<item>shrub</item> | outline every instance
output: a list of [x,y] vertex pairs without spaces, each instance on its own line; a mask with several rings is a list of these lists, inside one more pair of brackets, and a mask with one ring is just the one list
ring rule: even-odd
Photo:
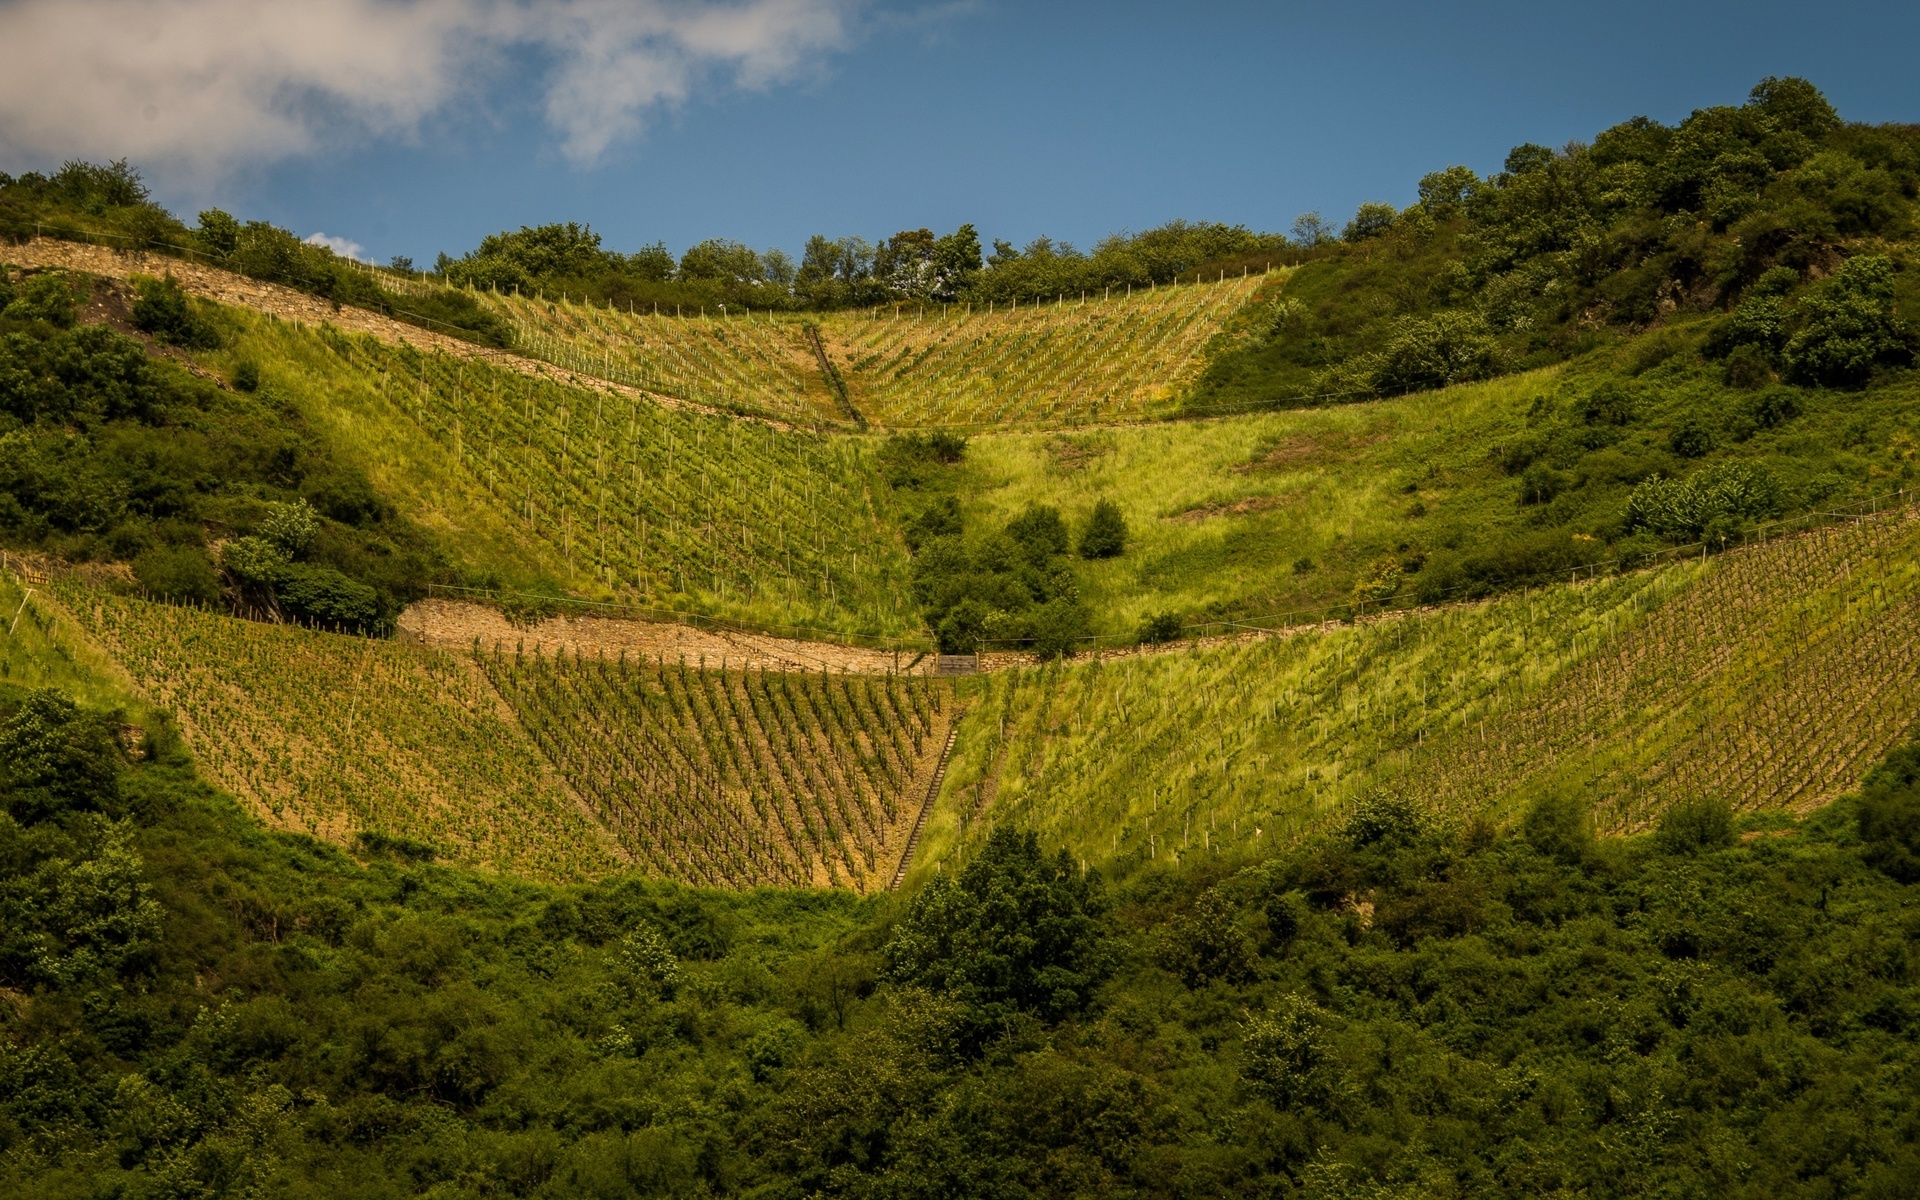
[[1033,651],[1041,657],[1050,659],[1072,656],[1087,633],[1089,614],[1077,598],[1062,595],[1031,610],[1026,619]]
[[1570,476],[1543,463],[1536,462],[1526,468],[1521,476],[1520,491],[1520,500],[1523,505],[1537,505],[1549,502],[1563,492],[1571,482]]
[[1449,310],[1428,318],[1404,317],[1370,373],[1370,384],[1375,391],[1391,394],[1425,390],[1494,376],[1501,369],[1497,346],[1476,315]]
[[66,695],[48,688],[32,692],[0,727],[0,791],[6,810],[25,825],[73,811],[111,809],[118,799],[121,755],[108,720],[82,710]]
[[269,502],[267,515],[259,524],[257,532],[290,557],[298,558],[310,549],[319,532],[318,514],[303,497],[290,503]]
[[280,578],[290,563],[286,553],[275,543],[258,535],[232,539],[220,548],[220,565],[242,587],[270,589]]
[[1030,558],[1040,562],[1050,556],[1067,554],[1070,543],[1067,527],[1058,510],[1050,506],[1029,504],[1025,510],[1008,524],[1007,533],[1025,549]]
[[22,321],[43,321],[58,328],[70,328],[76,321],[76,300],[73,286],[62,273],[50,272],[28,276],[15,288],[11,299],[0,316]]
[[274,598],[290,615],[318,624],[363,630],[376,624],[382,615],[379,595],[376,590],[328,567],[302,564],[286,566],[274,584]]
[[1373,795],[1360,800],[1342,830],[1342,836],[1355,849],[1399,850],[1412,847],[1424,840],[1430,832],[1430,824],[1425,814],[1417,805],[1401,797],[1386,795]]
[[1722,531],[1737,528],[1740,522],[1774,515],[1780,504],[1778,484],[1763,466],[1737,461],[1714,464],[1680,481],[1657,476],[1637,485],[1628,498],[1624,517],[1629,528],[1643,527],[1668,538],[1698,537],[1713,527]]
[[1523,817],[1521,831],[1526,842],[1539,852],[1567,863],[1577,863],[1584,859],[1592,846],[1594,838],[1589,813],[1585,805],[1572,797],[1551,795],[1536,802]]
[[194,310],[172,275],[168,274],[161,280],[142,280],[137,283],[138,298],[133,305],[131,315],[134,326],[161,341],[193,349],[214,349],[220,345],[220,339],[212,324]]
[[1700,458],[1711,452],[1714,446],[1714,440],[1711,430],[1702,422],[1696,419],[1688,419],[1673,429],[1669,436],[1669,449],[1675,454],[1684,458]]
[[1219,893],[1218,888],[1209,888],[1198,898],[1191,909],[1176,919],[1167,929],[1159,947],[1158,960],[1165,969],[1179,976],[1188,987],[1198,987],[1215,980],[1241,982],[1252,975],[1255,958],[1252,942],[1239,924],[1238,913]]
[[196,546],[156,546],[141,552],[131,564],[135,578],[147,593],[161,599],[211,605],[220,599],[222,590],[218,574],[205,552]]
[[1656,834],[1656,845],[1669,854],[1692,854],[1727,847],[1735,841],[1732,809],[1726,802],[1715,799],[1701,799],[1675,805],[1662,814]]
[[1083,558],[1096,559],[1115,557],[1123,553],[1128,537],[1128,528],[1119,506],[1111,500],[1103,499],[1095,503],[1088,525],[1082,535],[1078,550]]
[[251,393],[257,390],[261,382],[258,364],[250,359],[245,359],[237,363],[233,371],[232,384],[235,389],[244,393]]
[[1178,615],[1171,612],[1161,612],[1149,615],[1142,621],[1137,634],[1137,640],[1144,644],[1162,644],[1175,640],[1181,636],[1182,624]]
[[1289,992],[1279,997],[1270,1014],[1251,1018],[1243,1028],[1241,1074],[1250,1088],[1278,1108],[1323,1107],[1339,1090],[1339,1072],[1327,1030],[1328,1014],[1310,1001]]
[[1894,751],[1865,780],[1856,818],[1865,860],[1872,866],[1904,884],[1920,883],[1920,742]]
[[1850,387],[1864,385],[1876,365],[1910,360],[1911,336],[1894,318],[1893,263],[1881,255],[1861,255],[1849,260],[1823,287],[1800,304],[1806,322],[1787,344],[1782,354],[1789,379],[1795,382],[1831,387]]

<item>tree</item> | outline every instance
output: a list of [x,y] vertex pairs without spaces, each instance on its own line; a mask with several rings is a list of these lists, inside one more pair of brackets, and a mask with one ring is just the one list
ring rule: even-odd
[[233,216],[219,209],[209,209],[199,213],[195,236],[208,250],[217,255],[224,256],[232,254],[237,248],[241,226]]
[[1369,375],[1374,390],[1389,394],[1418,391],[1487,378],[1499,372],[1500,360],[1497,346],[1476,314],[1447,310],[1426,318],[1404,317]]
[[993,831],[980,851],[956,876],[939,875],[915,895],[884,951],[890,981],[952,996],[964,1006],[965,1044],[976,1052],[1020,1013],[1054,1022],[1086,1008],[1097,985],[1112,971],[1115,957],[1104,924],[1104,887],[1097,872],[1082,872],[1067,851],[1044,855],[1034,834],[1002,826]]
[[1456,165],[1424,175],[1417,186],[1421,205],[1435,220],[1446,220],[1461,215],[1468,200],[1484,186],[1477,174],[1467,167]]
[[973,224],[963,224],[953,233],[939,239],[934,248],[932,294],[936,299],[950,300],[970,285],[974,277],[982,268],[981,244]]
[[220,338],[212,324],[194,310],[172,274],[168,273],[162,280],[142,280],[136,285],[138,296],[131,310],[133,325],[164,342],[194,349],[214,349],[220,346]]
[[1309,249],[1330,244],[1338,240],[1338,236],[1328,222],[1317,212],[1307,212],[1296,217],[1292,226],[1291,235],[1294,242]]
[[1397,211],[1391,204],[1368,202],[1360,205],[1342,233],[1342,239],[1349,243],[1357,243],[1381,236],[1391,229],[1397,216]]
[[1655,842],[1664,851],[1671,854],[1693,854],[1724,848],[1733,844],[1735,839],[1732,808],[1724,801],[1710,798],[1683,802],[1670,807],[1660,816]]
[[1807,297],[1800,306],[1806,322],[1786,345],[1783,356],[1789,378],[1798,383],[1835,387],[1860,386],[1867,381],[1876,365],[1910,361],[1912,337],[1894,317],[1893,263],[1883,255],[1861,255],[1851,259],[1820,290]]
[[726,239],[707,239],[689,248],[680,259],[679,274],[682,279],[709,279],[741,284],[759,283],[766,278],[765,266],[756,252],[742,243]]
[[896,296],[920,299],[931,298],[936,280],[936,250],[938,241],[930,230],[923,228],[898,232],[881,246],[876,254],[873,271],[875,276],[883,286]]
[[24,825],[72,811],[111,809],[118,799],[121,756],[108,722],[97,715],[83,712],[70,698],[49,688],[32,692],[0,728],[0,792],[6,810]]
[[1037,564],[1050,557],[1067,553],[1070,543],[1066,525],[1058,510],[1052,506],[1029,504],[1021,513],[1008,523],[1007,532]]
[[1161,965],[1181,978],[1188,987],[1198,987],[1215,980],[1240,983],[1251,975],[1256,961],[1252,940],[1240,925],[1238,912],[1215,887],[1202,893],[1191,909],[1176,919],[1166,932],[1157,954]]
[[1857,811],[1857,824],[1867,863],[1902,883],[1920,883],[1920,742],[1889,753],[1886,761],[1867,776]]
[[1102,498],[1095,504],[1087,526],[1082,535],[1079,546],[1079,553],[1083,558],[1098,559],[1114,557],[1123,553],[1129,533],[1124,516],[1116,502]]

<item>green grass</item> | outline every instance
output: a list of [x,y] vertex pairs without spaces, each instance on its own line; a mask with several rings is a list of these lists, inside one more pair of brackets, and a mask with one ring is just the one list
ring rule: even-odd
[[[1124,556],[1078,567],[1081,591],[1094,612],[1095,633],[1124,638],[1149,614],[1169,610],[1191,622],[1316,613],[1351,602],[1355,586],[1391,560],[1401,574],[1393,604],[1479,594],[1661,546],[1623,523],[1627,498],[1636,484],[1655,475],[1679,478],[1718,462],[1759,464],[1777,480],[1781,515],[1831,507],[1911,486],[1920,449],[1920,378],[1894,372],[1863,392],[1776,388],[1762,394],[1730,388],[1696,350],[1698,329],[1665,330],[1561,367],[1409,396],[1325,408],[1076,432],[990,434],[974,437],[961,489],[971,528],[998,526],[1032,503],[1054,505],[1077,527],[1101,498],[1120,505],[1133,538]],[[1628,395],[1631,417],[1622,425],[1590,425],[1581,415],[1586,399],[1605,386]],[[1706,430],[1712,446],[1702,457],[1684,458],[1671,449],[1674,431],[1690,424]],[[1749,416],[1763,396],[1788,397],[1799,413],[1768,427]],[[1545,502],[1526,504],[1524,467],[1547,472],[1557,492]]]
[[993,823],[1015,822],[1095,863],[1136,864],[1200,855],[1253,856],[1311,833],[1364,796],[1380,790],[1404,795],[1452,821],[1505,817],[1542,795],[1577,793],[1607,831],[1642,829],[1669,803],[1708,796],[1745,809],[1806,809],[1856,785],[1867,764],[1907,735],[1920,711],[1920,521],[1907,517],[1844,525],[1711,559],[1467,605],[1215,647],[1011,671],[978,680],[918,869],[960,852]]
[[975,523],[1004,523],[1031,503],[1054,505],[1077,527],[1101,498],[1121,506],[1131,537],[1124,556],[1079,566],[1082,594],[1094,609],[1099,633],[1128,634],[1148,613],[1171,610],[1192,620],[1319,609],[1346,600],[1357,575],[1380,558],[1438,541],[1453,527],[1516,525],[1521,517],[1487,458],[1487,446],[1522,429],[1528,405],[1547,377],[1523,376],[1413,397],[1352,406],[1090,431],[976,436],[969,446],[968,516]]

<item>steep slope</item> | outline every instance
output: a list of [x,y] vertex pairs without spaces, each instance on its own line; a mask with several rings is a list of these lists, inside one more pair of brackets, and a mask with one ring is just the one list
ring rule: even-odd
[[1920,514],[1906,508],[1698,561],[1506,598],[1198,650],[1017,670],[978,681],[923,861],[930,864],[1002,822],[1037,829],[1092,863],[1254,853],[1302,837],[1369,794],[1399,794],[1452,821],[1506,817],[1542,795],[1577,794],[1611,833],[1644,828],[1670,805],[1700,798],[1724,799],[1740,810],[1808,809],[1856,785],[1867,764],[1908,735],[1920,713]]
[[285,625],[271,625],[64,586],[56,589],[59,608],[125,672],[138,694],[177,715],[184,736],[208,777],[237,796],[264,823],[350,845],[363,833],[423,843],[453,861],[535,879],[572,879],[601,875],[626,865],[627,857],[546,767],[540,753],[471,662],[445,652],[385,639],[348,637]]

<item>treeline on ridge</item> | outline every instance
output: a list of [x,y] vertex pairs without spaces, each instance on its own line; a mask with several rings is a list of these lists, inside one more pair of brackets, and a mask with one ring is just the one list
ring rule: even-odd
[[507,325],[453,288],[394,290],[379,274],[265,221],[242,222],[218,208],[200,212],[197,225],[191,228],[154,201],[138,173],[123,159],[103,166],[71,160],[51,176],[30,172],[16,178],[0,171],[0,244],[21,242],[40,236],[148,251],[203,263],[302,290],[339,304],[350,304],[469,340],[505,347],[512,338]]
[[1913,200],[1920,195],[1920,125],[1845,123],[1824,96],[1806,80],[1767,78],[1742,105],[1702,108],[1674,127],[1640,116],[1558,150],[1531,144],[1515,147],[1501,170],[1485,178],[1456,165],[1422,177],[1418,201],[1401,212],[1386,204],[1366,203],[1340,233],[1312,215],[1296,224],[1297,240],[1314,251],[1258,320],[1247,343],[1213,363],[1195,391],[1194,403],[1209,410],[1407,393],[1558,362],[1656,325],[1712,320],[1711,352],[1734,380],[1757,386],[1779,378],[1814,386],[1859,386],[1877,369],[1909,363],[1917,344],[1911,323],[1920,303],[1920,282],[1912,270]]

